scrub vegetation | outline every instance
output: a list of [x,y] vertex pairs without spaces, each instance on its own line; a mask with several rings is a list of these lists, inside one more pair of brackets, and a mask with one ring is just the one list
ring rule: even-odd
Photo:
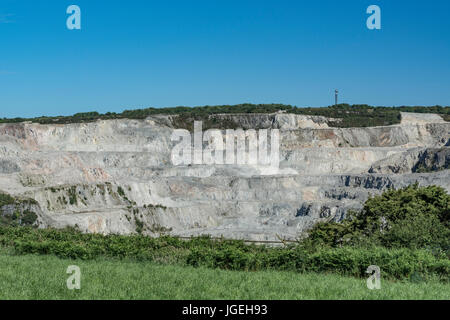
[[366,105],[356,105],[342,104],[325,107],[312,108],[310,107],[299,107],[281,104],[253,104],[248,103],[236,105],[228,105],[193,107],[153,108],[149,108],[130,110],[126,110],[120,113],[110,112],[102,114],[95,111],[91,112],[78,113],[71,116],[60,116],[50,117],[44,116],[33,118],[24,118],[0,119],[0,123],[16,123],[26,121],[44,124],[59,124],[93,122],[98,120],[117,119],[144,119],[149,116],[162,114],[175,116],[174,123],[177,127],[184,128],[190,128],[194,120],[204,121],[204,129],[209,128],[233,128],[233,124],[226,120],[217,121],[216,119],[210,119],[210,116],[216,114],[231,114],[240,113],[246,114],[283,112],[297,114],[323,116],[337,119],[329,122],[329,125],[335,127],[358,127],[381,126],[390,125],[399,123],[401,119],[400,112],[436,113],[442,115],[446,121],[450,121],[450,107],[436,106],[425,107],[421,106],[377,107]]

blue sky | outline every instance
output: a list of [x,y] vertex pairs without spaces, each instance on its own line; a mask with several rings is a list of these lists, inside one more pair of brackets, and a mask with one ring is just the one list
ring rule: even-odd
[[[325,106],[334,103],[333,89],[339,88],[342,102],[378,105],[450,105],[450,0],[419,1],[331,0],[288,1],[214,0],[157,1],[43,0],[1,0],[0,8],[0,117],[63,115],[95,110],[101,112],[147,107],[160,107],[252,103],[283,103],[301,106]],[[71,3],[81,7],[82,30],[68,30],[66,26],[66,9]],[[366,8],[372,4],[380,5],[382,30],[366,29]]]

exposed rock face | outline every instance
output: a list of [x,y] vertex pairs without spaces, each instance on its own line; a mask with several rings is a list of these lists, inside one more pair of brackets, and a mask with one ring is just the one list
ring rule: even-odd
[[230,121],[236,124],[236,126],[246,129],[264,129],[271,128],[275,129],[292,130],[307,128],[313,128],[317,129],[322,128],[328,128],[327,122],[334,119],[330,119],[320,116],[314,116],[280,113],[273,114],[216,114],[209,116],[222,122],[223,121]]
[[[390,187],[402,187],[417,181],[422,185],[438,184],[450,191],[450,173],[448,169],[448,149],[445,145],[450,141],[450,124],[436,115],[414,114],[402,114],[402,123],[394,126],[363,128],[329,128],[327,118],[287,114],[270,114],[214,115],[245,129],[280,128],[280,167],[274,168],[252,165],[200,165],[174,166],[171,161],[171,150],[177,142],[170,141],[174,126],[172,116],[156,116],[143,120],[107,120],[84,124],[46,125],[27,123],[0,125],[0,190],[13,195],[35,199],[39,204],[39,226],[63,227],[76,225],[85,232],[124,233],[140,232],[152,235],[163,233],[182,235],[208,234],[227,237],[253,239],[295,238],[316,222],[327,219],[342,220],[349,209],[359,209],[370,194],[377,194]],[[436,172],[417,173],[418,163],[424,163],[426,167],[444,169]]]
[[419,160],[412,169],[413,172],[429,172],[450,169],[450,148],[447,147],[443,148],[437,148],[439,149],[433,148],[427,149],[419,156]]
[[46,226],[43,222],[43,216],[39,204],[33,200],[27,199],[25,200],[19,200],[14,203],[3,205],[0,206],[0,224],[4,225],[37,226]]
[[393,173],[430,172],[450,169],[450,147],[443,147],[441,148],[417,148],[411,149],[403,153],[394,155],[378,161],[373,164],[369,171],[371,173]]

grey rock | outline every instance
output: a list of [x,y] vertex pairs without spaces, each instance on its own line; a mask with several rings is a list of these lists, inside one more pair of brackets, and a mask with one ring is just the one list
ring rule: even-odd
[[0,159],[0,173],[7,174],[18,172],[20,171],[20,170],[19,166],[15,163],[11,161],[4,159]]
[[[85,232],[130,234],[138,231],[153,236],[167,233],[181,236],[207,234],[232,238],[260,240],[295,239],[303,235],[305,231],[319,221],[343,221],[348,210],[359,210],[368,196],[379,194],[388,188],[400,188],[416,182],[422,185],[440,185],[450,192],[450,172],[447,168],[448,150],[445,146],[450,138],[450,124],[436,115],[403,113],[402,123],[391,126],[364,128],[330,128],[328,118],[277,113],[277,114],[214,115],[221,119],[231,119],[244,129],[275,128],[280,130],[280,168],[251,165],[190,165],[174,166],[171,161],[171,151],[175,144],[170,138],[175,126],[174,116],[162,115],[150,117],[144,120],[103,120],[91,123],[59,125],[43,125],[31,123],[0,124],[0,190],[19,197],[27,197],[36,200],[40,227],[55,227],[76,226]],[[418,162],[438,171],[420,173],[416,170]]]

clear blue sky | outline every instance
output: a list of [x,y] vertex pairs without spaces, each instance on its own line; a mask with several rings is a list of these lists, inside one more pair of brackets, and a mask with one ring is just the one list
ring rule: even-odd
[[[342,102],[378,105],[450,105],[450,0],[411,1],[347,0],[270,1],[224,0],[105,1],[95,0],[0,0],[0,117],[52,115],[65,115],[94,110],[103,112],[144,107],[160,107],[252,103],[283,103],[301,106],[325,106],[334,103],[333,89],[339,88]],[[366,29],[366,7],[374,3],[381,7],[382,30]],[[66,29],[66,8],[73,3],[81,7],[82,30]]]

